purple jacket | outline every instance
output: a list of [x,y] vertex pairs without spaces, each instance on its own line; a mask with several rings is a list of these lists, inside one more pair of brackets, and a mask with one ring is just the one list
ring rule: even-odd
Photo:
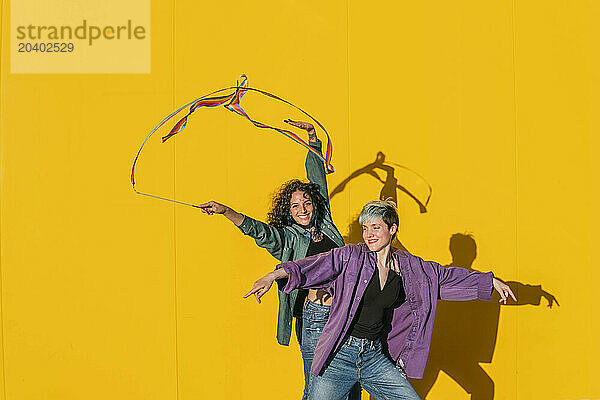
[[[393,249],[393,255],[400,269],[407,300],[391,312],[391,322],[386,332],[384,346],[395,363],[399,365],[401,359],[404,364],[407,375],[412,378],[422,378],[424,372],[430,346],[437,300],[454,300],[491,299],[492,283],[493,276],[491,272],[483,273],[456,267],[446,268],[435,262],[427,261],[400,250]],[[298,288],[313,289],[324,288],[334,296],[329,318],[324,328],[316,347],[311,372],[315,376],[321,373],[328,357],[339,349],[353,319],[364,292],[375,270],[376,264],[376,254],[368,249],[364,242],[357,245],[349,245],[299,260],[286,262],[276,266],[288,272],[289,278],[278,281],[281,290],[286,293]]]

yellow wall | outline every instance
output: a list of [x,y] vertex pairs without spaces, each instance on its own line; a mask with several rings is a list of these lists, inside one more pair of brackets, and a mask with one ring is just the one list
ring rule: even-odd
[[[455,233],[473,233],[478,253],[472,268],[493,271],[503,279],[541,287],[556,297],[561,306],[529,305],[495,308],[498,330],[491,363],[469,363],[470,346],[450,352],[479,373],[484,370],[495,384],[495,399],[600,399],[597,362],[600,357],[598,307],[595,294],[600,275],[592,252],[600,219],[594,201],[598,194],[599,117],[598,5],[588,1],[511,2],[499,1],[370,2],[270,0],[259,2],[152,2],[151,74],[10,74],[8,44],[10,1],[2,4],[1,144],[1,271],[2,399],[277,399],[298,397],[303,377],[297,343],[285,348],[275,343],[276,294],[269,293],[262,305],[240,299],[253,280],[274,266],[274,260],[223,218],[135,195],[128,184],[130,163],[143,137],[168,111],[214,89],[233,84],[239,73],[248,74],[251,86],[273,91],[314,113],[333,134],[335,173],[329,177],[330,190],[383,151],[387,159],[418,172],[433,186],[433,196],[424,214],[407,195],[398,192],[401,220],[400,240],[411,252],[449,265],[449,238]],[[167,144],[150,141],[138,170],[140,188],[195,202],[219,200],[253,217],[264,218],[271,192],[285,179],[303,176],[303,150],[278,134],[264,133],[225,110],[200,110],[192,117],[186,131]],[[334,219],[344,233],[365,201],[378,197],[382,184],[363,174],[332,199]],[[469,398],[461,386],[476,385],[474,372],[452,378],[442,371],[430,392],[428,399]],[[272,120],[298,116],[265,99],[248,95],[248,111]],[[422,194],[423,185],[398,169],[399,183]]]

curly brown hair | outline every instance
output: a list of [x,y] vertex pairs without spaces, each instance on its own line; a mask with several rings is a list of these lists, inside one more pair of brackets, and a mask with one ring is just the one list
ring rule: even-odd
[[282,185],[273,196],[271,208],[267,215],[267,223],[272,226],[279,227],[292,225],[294,222],[290,214],[290,203],[292,194],[296,191],[302,191],[308,194],[313,204],[313,217],[311,221],[311,226],[315,226],[319,231],[322,219],[326,212],[326,204],[323,198],[319,192],[319,185],[312,183],[307,183],[295,179],[287,182]]

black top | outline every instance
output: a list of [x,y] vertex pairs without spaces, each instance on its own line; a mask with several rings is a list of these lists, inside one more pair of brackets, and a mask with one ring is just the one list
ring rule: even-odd
[[311,240],[307,252],[306,257],[326,252],[333,249],[338,247],[336,243],[332,241],[329,237],[323,234],[321,240],[317,242]]
[[379,269],[377,267],[364,293],[356,313],[356,316],[350,328],[350,335],[359,338],[363,338],[375,340],[380,338],[384,325],[384,318],[385,312],[402,304],[405,300],[405,294],[401,275],[390,269],[384,288],[380,289]]
[[[317,242],[311,240],[307,252],[306,257],[326,252],[335,248],[340,247],[326,235],[322,233],[322,239]],[[293,315],[296,317],[302,317],[302,309],[304,305],[305,300],[308,294],[308,290],[303,289],[299,289],[295,304],[294,305],[294,310]]]

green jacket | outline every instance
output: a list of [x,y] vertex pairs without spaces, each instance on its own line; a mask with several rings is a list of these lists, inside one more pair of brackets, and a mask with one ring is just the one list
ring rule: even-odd
[[[239,228],[244,234],[253,238],[258,246],[265,248],[270,254],[281,262],[294,261],[305,257],[311,240],[309,232],[305,229],[296,224],[279,228],[274,227],[246,216]],[[309,181],[319,185],[319,191],[326,203],[326,211],[321,228],[322,232],[340,247],[344,246],[343,238],[334,224],[331,217],[325,169],[323,163],[314,153],[309,151],[305,163],[306,170]],[[280,345],[289,345],[292,329],[293,309],[299,291],[295,290],[288,294],[279,291],[279,304],[277,328],[277,339]],[[321,141],[309,144],[321,153]]]

